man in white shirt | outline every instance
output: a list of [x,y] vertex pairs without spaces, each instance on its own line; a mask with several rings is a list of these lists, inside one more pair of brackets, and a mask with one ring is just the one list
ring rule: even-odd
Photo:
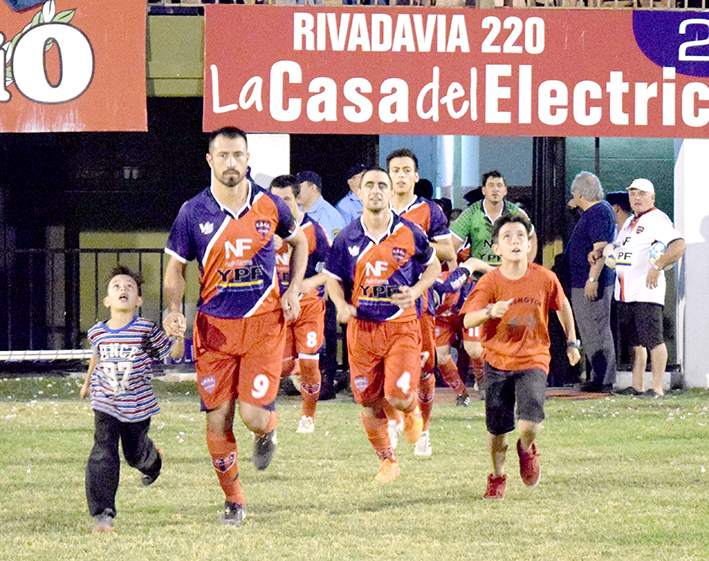
[[[626,395],[637,395],[650,398],[663,396],[662,382],[668,355],[663,336],[662,310],[664,305],[666,284],[663,270],[680,259],[687,247],[681,235],[676,229],[667,215],[655,207],[655,192],[653,184],[648,179],[635,179],[627,189],[633,214],[626,221],[619,233],[617,240],[620,245],[617,253],[615,298],[619,303],[618,309],[621,327],[627,335],[630,344],[633,348],[632,386],[621,392]],[[651,356],[652,382],[650,388],[644,392],[644,374],[647,362],[648,348]],[[656,242],[664,243],[665,251],[655,260],[651,261],[651,249]]]

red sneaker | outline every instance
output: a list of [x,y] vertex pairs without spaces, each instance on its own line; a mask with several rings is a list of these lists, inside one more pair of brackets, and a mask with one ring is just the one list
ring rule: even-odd
[[506,489],[506,475],[496,476],[489,474],[487,482],[487,489],[482,499],[496,499],[500,500],[504,498],[504,494]]
[[523,451],[521,447],[521,441],[517,440],[517,448],[520,464],[520,475],[524,484],[530,487],[534,486],[539,482],[541,471],[539,460],[539,454],[536,449],[536,445],[533,443],[528,451]]

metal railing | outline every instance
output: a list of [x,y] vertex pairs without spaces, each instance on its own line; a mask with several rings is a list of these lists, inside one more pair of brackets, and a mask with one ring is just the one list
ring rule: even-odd
[[13,249],[4,251],[0,263],[0,350],[45,350],[76,349],[81,347],[87,329],[100,320],[108,317],[103,301],[110,272],[114,265],[119,262],[139,272],[146,281],[142,288],[144,301],[140,314],[160,322],[164,301],[162,287],[164,275],[165,254],[162,248],[151,249]]

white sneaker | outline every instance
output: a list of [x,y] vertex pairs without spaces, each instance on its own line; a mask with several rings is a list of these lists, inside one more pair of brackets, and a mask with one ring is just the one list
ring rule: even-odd
[[302,416],[299,422],[298,427],[296,431],[298,433],[312,433],[314,430],[314,421],[312,417]]
[[396,449],[398,442],[398,438],[403,432],[403,420],[399,424],[394,420],[388,420],[388,433],[392,449]]
[[418,457],[429,457],[432,453],[432,449],[428,430],[421,432],[421,436],[415,444],[414,455]]

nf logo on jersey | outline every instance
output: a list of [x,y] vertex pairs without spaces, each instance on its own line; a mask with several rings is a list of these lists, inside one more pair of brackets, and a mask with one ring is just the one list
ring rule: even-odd
[[359,255],[360,251],[360,250],[359,246],[349,246],[348,249],[349,252],[352,257],[356,257]]
[[228,260],[232,254],[236,257],[240,258],[244,256],[245,251],[247,251],[251,249],[252,240],[247,238],[240,239],[235,239],[234,245],[230,242],[226,241],[224,245],[225,249],[226,257]]
[[214,229],[214,224],[210,222],[206,222],[208,223],[201,224],[200,222],[199,227],[203,235],[209,235],[213,233]]
[[382,277],[386,272],[388,265],[387,261],[377,261],[373,264],[368,262],[367,261],[365,270],[368,277],[370,274],[377,277]]
[[398,248],[396,247],[392,249],[392,255],[395,260],[399,263],[400,263],[405,259],[406,255],[406,250],[402,248]]
[[271,229],[271,223],[267,221],[260,220],[255,223],[256,230],[264,239],[268,235]]

